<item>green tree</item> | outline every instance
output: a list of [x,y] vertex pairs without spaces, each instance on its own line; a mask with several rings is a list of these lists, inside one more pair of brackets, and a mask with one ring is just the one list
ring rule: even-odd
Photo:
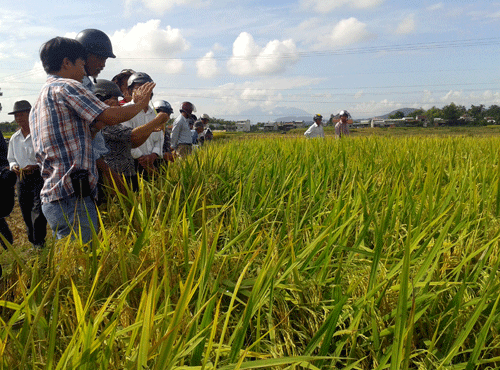
[[455,125],[459,124],[459,120],[460,116],[464,114],[466,110],[465,111],[465,107],[461,106],[458,106],[453,102],[448,105],[443,107],[442,110],[443,117],[442,118],[448,121],[448,124]]
[[401,119],[405,117],[404,113],[402,111],[398,111],[388,117],[391,119]]

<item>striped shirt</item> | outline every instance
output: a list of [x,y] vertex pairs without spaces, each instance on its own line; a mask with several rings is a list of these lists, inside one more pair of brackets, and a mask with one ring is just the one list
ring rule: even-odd
[[44,184],[40,195],[43,203],[53,202],[71,196],[74,192],[70,176],[71,171],[78,169],[85,169],[89,171],[89,181],[91,189],[94,189],[97,183],[97,171],[92,152],[90,125],[108,106],[100,101],[78,81],[57,76],[49,75],[36,103],[31,111],[29,120],[33,144],[37,160],[41,167]]
[[347,121],[344,125],[340,120],[335,126],[335,134],[337,138],[340,138],[344,136],[349,136],[349,130]]

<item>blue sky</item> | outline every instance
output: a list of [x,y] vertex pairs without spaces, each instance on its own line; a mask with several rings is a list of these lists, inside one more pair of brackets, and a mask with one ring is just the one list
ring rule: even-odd
[[[34,102],[46,77],[39,61],[38,50],[44,42],[55,36],[73,37],[84,28],[99,28],[110,36],[117,59],[109,59],[99,78],[110,79],[124,67],[149,73],[157,83],[155,97],[169,101],[176,108],[184,100],[192,101],[201,112],[212,116],[266,122],[278,108],[289,107],[327,116],[345,108],[356,118],[374,117],[404,107],[441,107],[452,102],[467,106],[500,104],[499,56],[500,52],[500,1],[474,1],[311,0],[285,1],[152,0],[64,1],[55,6],[53,2],[19,0],[14,2],[0,1],[0,88],[2,92],[0,121],[12,120],[8,114],[16,100],[24,99]],[[251,118],[248,111],[256,112]]]

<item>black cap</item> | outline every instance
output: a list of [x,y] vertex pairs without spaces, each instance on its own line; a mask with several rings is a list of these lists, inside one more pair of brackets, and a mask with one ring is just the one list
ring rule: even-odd
[[153,82],[152,78],[147,74],[143,72],[136,72],[130,76],[128,80],[127,85],[129,88],[135,83],[140,84],[144,84],[148,82]]
[[105,98],[116,97],[122,97],[123,95],[117,84],[111,81],[103,79],[98,79],[95,85],[94,84],[95,89],[94,94],[101,97]]
[[113,54],[111,41],[109,37],[102,31],[95,29],[85,29],[76,35],[76,40],[80,42],[85,48],[87,52],[103,57],[110,58],[115,58],[117,57]]

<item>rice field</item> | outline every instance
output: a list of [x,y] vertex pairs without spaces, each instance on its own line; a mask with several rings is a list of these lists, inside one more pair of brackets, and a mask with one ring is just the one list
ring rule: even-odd
[[211,143],[187,159],[168,166],[153,182],[141,182],[141,193],[111,198],[101,210],[102,231],[90,247],[70,240],[52,241],[43,253],[27,257],[14,248],[9,249],[10,262],[0,283],[0,369],[437,369],[495,369],[500,367],[500,284],[499,280],[500,198],[500,137],[390,137],[378,136],[317,140],[277,137]]

